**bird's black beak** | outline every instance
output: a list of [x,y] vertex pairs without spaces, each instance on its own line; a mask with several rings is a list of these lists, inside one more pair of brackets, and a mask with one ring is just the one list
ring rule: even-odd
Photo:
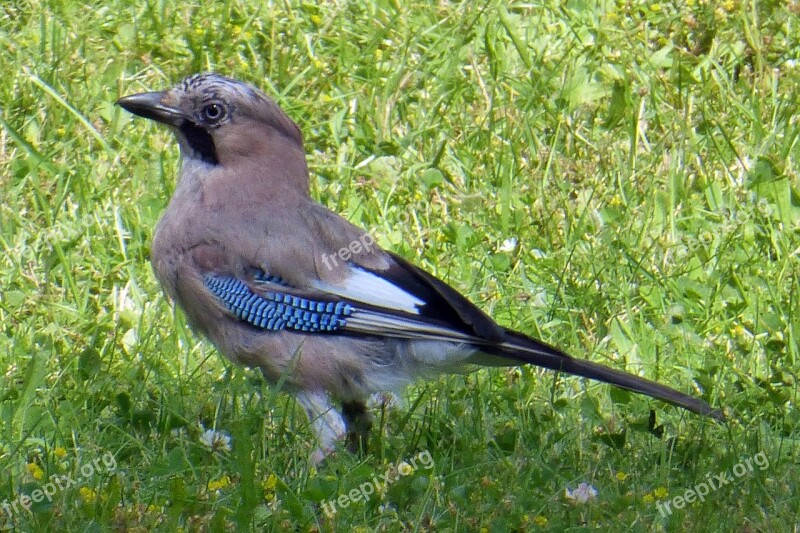
[[164,92],[148,92],[121,97],[115,103],[133,114],[175,127],[180,127],[187,118],[183,112],[178,109],[162,104]]

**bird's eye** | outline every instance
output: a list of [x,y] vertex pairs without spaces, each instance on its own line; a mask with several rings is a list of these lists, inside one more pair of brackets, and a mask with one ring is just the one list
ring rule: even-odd
[[203,108],[203,114],[206,119],[212,122],[218,121],[224,116],[225,112],[224,108],[219,104],[213,103],[208,105]]

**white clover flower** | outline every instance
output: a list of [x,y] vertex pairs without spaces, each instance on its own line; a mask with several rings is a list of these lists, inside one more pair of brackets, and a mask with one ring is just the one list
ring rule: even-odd
[[565,497],[566,499],[578,504],[584,504],[591,500],[596,498],[598,494],[596,488],[589,484],[585,483],[580,483],[578,487],[571,491],[569,488],[565,488]]
[[367,403],[368,407],[373,408],[384,408],[387,410],[399,409],[403,403],[403,399],[396,394],[390,391],[386,391],[382,392],[378,392],[374,393],[368,398]]
[[[227,452],[231,450],[231,438],[227,433],[210,429],[204,431],[200,437],[200,442],[213,451],[223,451]],[[202,425],[200,429],[204,429]]]
[[500,246],[499,251],[508,253],[513,252],[516,248],[518,242],[516,238],[512,237],[504,240]]
[[397,507],[395,504],[391,503],[385,503],[379,505],[378,510],[380,514],[384,514],[388,513],[395,514],[397,513]]

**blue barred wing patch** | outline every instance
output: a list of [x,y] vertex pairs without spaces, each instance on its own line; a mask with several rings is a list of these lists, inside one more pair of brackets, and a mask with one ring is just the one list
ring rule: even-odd
[[272,331],[278,331],[286,329],[307,332],[329,332],[334,331],[346,325],[346,320],[354,310],[352,306],[344,302],[323,302],[274,291],[254,292],[242,281],[233,277],[210,274],[203,275],[204,284],[225,306],[233,314],[238,318],[255,326]]

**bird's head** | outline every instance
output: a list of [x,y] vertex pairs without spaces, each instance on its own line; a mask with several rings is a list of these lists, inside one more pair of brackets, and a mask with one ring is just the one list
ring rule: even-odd
[[298,127],[279,107],[273,100],[257,89],[238,81],[211,73],[188,76],[172,89],[161,92],[147,92],[121,97],[116,103],[131,113],[166,124],[172,127],[178,137],[183,157],[213,165],[223,164],[275,149],[286,143],[302,150],[302,136]]

